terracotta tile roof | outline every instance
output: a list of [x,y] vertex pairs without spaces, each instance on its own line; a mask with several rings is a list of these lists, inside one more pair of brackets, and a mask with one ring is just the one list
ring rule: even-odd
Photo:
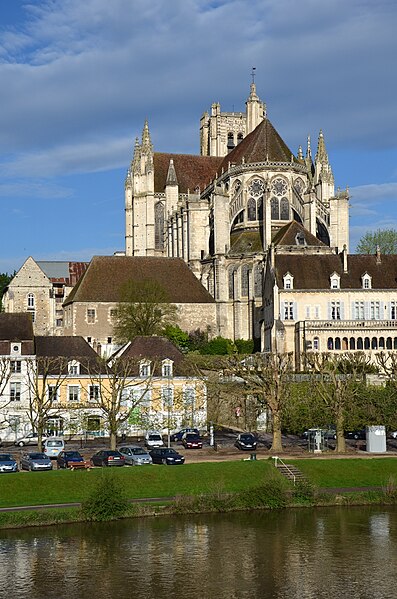
[[[244,158],[245,163],[254,163],[266,161],[267,159],[272,162],[291,162],[292,153],[268,119],[264,119],[259,125],[236,146],[222,161],[221,168],[228,169],[228,163],[241,164]],[[294,163],[304,164],[304,162],[293,157]]]
[[[145,358],[157,363],[154,376],[161,376],[161,368],[159,364],[162,360],[169,359],[173,361],[173,376],[194,376],[195,371],[193,365],[191,365],[184,355],[172,342],[165,338],[156,336],[146,337],[141,336],[134,339],[126,348],[121,357]],[[137,363],[136,368],[136,374],[138,374],[139,365]]]
[[189,190],[193,194],[196,188],[200,188],[201,192],[215,177],[216,173],[220,174],[220,165],[223,158],[195,155],[159,153],[154,153],[154,180],[155,192],[162,193],[165,188],[170,160],[173,160],[176,174],[179,186],[179,193],[185,193]]
[[342,254],[337,255],[333,254],[317,255],[276,254],[275,261],[276,280],[279,287],[283,289],[283,275],[289,272],[294,276],[293,285],[294,289],[330,289],[330,276],[335,272],[340,275],[340,289],[362,289],[362,275],[367,272],[372,278],[372,289],[397,289],[397,255],[381,255],[381,262],[377,264],[377,257],[373,255],[347,255],[348,272],[344,274]]
[[309,246],[320,246],[325,247],[327,246],[296,221],[291,221],[281,228],[274,236],[272,240],[272,244],[279,246],[294,246],[298,245],[296,240],[297,234],[303,234],[305,243],[302,245]]
[[250,230],[236,231],[232,232],[230,238],[231,246],[229,252],[230,255],[237,254],[251,254],[261,252],[263,252],[263,244],[261,235],[259,229],[248,229]]
[[0,313],[0,340],[5,341],[25,341],[29,340],[33,341],[33,327],[31,315],[27,313]]
[[178,258],[117,256],[94,256],[86,272],[69,295],[64,303],[66,305],[74,301],[79,302],[120,302],[120,287],[129,280],[140,282],[147,280],[157,281],[167,292],[170,303],[213,303],[214,299],[202,285],[182,259]]

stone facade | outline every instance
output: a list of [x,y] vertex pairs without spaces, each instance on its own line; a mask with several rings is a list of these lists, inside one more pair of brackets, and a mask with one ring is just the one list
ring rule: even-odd
[[349,243],[348,192],[334,192],[334,178],[325,145],[323,132],[319,134],[316,154],[313,159],[309,138],[305,157],[300,147],[295,157],[267,118],[265,107],[257,95],[256,86],[252,83],[245,113],[222,113],[218,103],[212,106],[210,115],[205,113],[200,122],[201,156],[154,153],[147,121],[144,126],[141,142],[137,141],[125,184],[126,228],[126,256],[165,256],[182,258],[215,299],[217,312],[217,334],[234,339],[254,338],[258,350],[261,345],[263,273],[268,248],[276,234],[287,222],[296,221],[327,246],[341,249]]

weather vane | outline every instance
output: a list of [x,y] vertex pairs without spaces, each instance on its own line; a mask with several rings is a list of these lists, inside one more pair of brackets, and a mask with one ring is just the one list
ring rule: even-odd
[[255,83],[255,75],[256,67],[252,67],[252,71],[251,73],[252,79],[252,83]]

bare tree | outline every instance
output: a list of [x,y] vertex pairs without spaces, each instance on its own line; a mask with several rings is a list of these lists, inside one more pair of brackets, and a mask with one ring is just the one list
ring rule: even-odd
[[177,306],[169,302],[169,298],[167,292],[158,282],[151,280],[145,280],[139,283],[129,280],[122,288],[120,292],[120,301],[117,306],[114,329],[114,336],[118,343],[125,343],[132,340],[137,336],[144,336],[161,335],[168,326],[176,323]]
[[288,396],[293,366],[292,354],[254,354],[243,359],[235,357],[229,359],[230,373],[244,382],[243,392],[247,396],[255,397],[259,408],[263,410],[264,406],[271,412],[272,426],[272,443],[271,450],[277,452],[283,451],[281,430],[282,426],[282,416]]
[[10,403],[11,399],[10,393],[6,393],[7,386],[9,382],[12,372],[11,359],[7,356],[3,356],[5,357],[0,357],[0,419],[1,417],[0,425],[0,429],[7,425],[8,421],[6,415],[5,410]]
[[318,395],[324,404],[330,411],[335,421],[336,431],[336,450],[340,453],[346,452],[346,445],[344,435],[347,417],[352,415],[356,407],[355,402],[359,392],[359,387],[358,383],[363,381],[366,373],[371,367],[370,359],[362,352],[336,354],[313,352],[305,354],[305,365],[310,369],[313,375],[311,379],[314,392]]
[[150,373],[144,376],[137,376],[140,359],[118,357],[110,361],[98,356],[97,361],[88,363],[88,371],[90,384],[89,399],[89,406],[100,410],[102,417],[109,432],[111,449],[115,449],[117,444],[117,435],[122,425],[132,417],[137,408],[142,407],[149,391],[154,370],[154,364],[151,363]]
[[59,405],[54,405],[59,403],[59,391],[63,383],[68,376],[68,359],[63,357],[39,356],[35,358],[28,359],[26,364],[27,369],[28,403],[27,412],[28,418],[33,431],[37,432],[38,438],[38,445],[39,451],[42,451],[42,440],[47,426],[47,422],[50,417],[56,417],[59,413]]
[[390,383],[397,385],[397,352],[380,352],[376,354],[376,360],[379,367],[380,371],[386,375]]

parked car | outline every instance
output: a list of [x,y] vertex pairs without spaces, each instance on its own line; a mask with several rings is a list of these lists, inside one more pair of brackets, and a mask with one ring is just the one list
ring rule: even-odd
[[397,431],[394,431],[390,432],[390,437],[394,439],[397,439]]
[[196,448],[201,449],[202,447],[202,441],[199,435],[199,434],[192,432],[185,432],[182,438],[182,443],[185,448],[190,449]]
[[12,455],[8,454],[0,454],[0,473],[17,472],[18,470],[18,466],[17,462],[13,459]]
[[196,428],[184,428],[175,433],[171,434],[170,439],[173,442],[178,442],[182,441],[182,438],[184,434],[189,433],[194,433],[198,436],[200,434],[198,429]]
[[35,453],[24,453],[21,457],[20,464],[22,469],[33,471],[41,471],[52,470],[53,466],[50,458],[43,453]]
[[240,433],[237,438],[235,444],[236,447],[241,450],[256,450],[257,446],[257,441],[255,437],[252,433]]
[[[25,446],[26,445],[37,445],[38,443],[38,436],[36,432],[31,432],[26,435],[22,437],[21,437],[14,442],[14,445],[21,447]],[[45,436],[42,437],[42,442],[44,442],[48,438]]]
[[125,462],[124,456],[120,452],[116,450],[101,450],[94,454],[91,458],[91,463],[96,466],[124,466]]
[[180,454],[171,448],[161,447],[159,448],[155,448],[150,451],[150,455],[154,464],[175,465],[179,465],[183,464],[185,460],[184,456]]
[[148,452],[143,448],[139,446],[135,445],[129,445],[118,448],[118,450],[123,456],[125,460],[125,465],[141,465],[152,464],[152,459]]
[[57,468],[67,468],[79,467],[85,468],[87,464],[82,455],[77,451],[68,450],[70,451],[61,451],[57,457]]
[[64,450],[65,446],[64,440],[62,438],[50,437],[45,440],[44,445],[44,451],[45,455],[46,455],[52,459],[56,459],[60,453],[60,452]]
[[367,439],[366,438],[366,429],[358,429],[360,430],[346,431],[345,431],[344,435],[346,439],[363,440]]
[[322,433],[325,440],[335,440],[336,438],[336,429],[332,428],[327,429],[311,428],[312,429],[308,429],[302,433],[301,438],[308,440],[310,436],[314,436],[319,429]]
[[162,435],[157,431],[148,431],[145,436],[145,445],[149,448],[160,447],[164,446],[164,441],[163,443]]

